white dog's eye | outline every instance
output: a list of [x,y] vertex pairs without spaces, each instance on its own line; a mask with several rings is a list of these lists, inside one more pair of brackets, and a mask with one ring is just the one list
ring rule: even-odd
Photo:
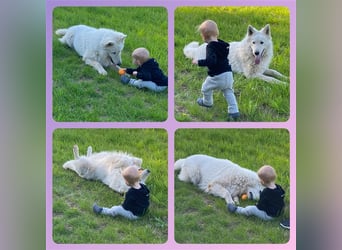
[[252,44],[255,44],[257,42],[253,41]]
[[111,53],[115,55],[116,53],[117,52],[113,52]]
[[260,44],[264,44],[263,40],[262,42],[261,40]]

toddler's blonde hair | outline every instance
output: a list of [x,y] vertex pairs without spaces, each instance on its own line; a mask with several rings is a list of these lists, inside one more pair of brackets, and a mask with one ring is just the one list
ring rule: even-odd
[[266,165],[260,168],[257,173],[259,178],[267,185],[268,184],[275,181],[277,176],[276,173],[275,169],[272,166]]
[[134,59],[138,60],[142,63],[146,62],[149,58],[150,56],[149,51],[145,48],[141,48],[143,47],[139,48],[138,48],[133,51],[132,56]]
[[209,39],[211,37],[218,37],[219,35],[219,30],[217,25],[216,22],[215,22],[211,20],[205,20],[198,28],[198,30],[202,35],[205,40]]
[[122,175],[123,177],[129,185],[133,185],[139,181],[140,177],[140,176],[139,172],[137,168],[133,166],[130,166],[123,170]]

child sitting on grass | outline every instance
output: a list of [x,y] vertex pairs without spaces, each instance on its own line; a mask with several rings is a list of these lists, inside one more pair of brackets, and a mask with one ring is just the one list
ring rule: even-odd
[[121,82],[124,84],[128,84],[134,86],[138,88],[146,88],[153,91],[157,92],[161,92],[167,89],[168,85],[168,76],[164,75],[157,62],[154,58],[150,58],[149,51],[145,48],[137,48],[132,52],[133,63],[139,67],[135,69],[129,68],[124,69],[126,73],[132,75],[138,79],[131,78],[126,75],[121,76]]
[[200,25],[198,30],[200,31],[202,38],[207,43],[206,50],[206,59],[198,60],[194,59],[192,63],[202,67],[208,67],[208,75],[204,82],[203,82],[201,90],[204,98],[198,98],[197,103],[198,105],[210,108],[213,104],[213,90],[221,90],[228,104],[228,121],[237,120],[240,115],[236,99],[233,88],[233,84],[234,82],[232,70],[228,60],[229,48],[229,44],[222,40],[218,39],[219,31],[216,23],[211,20],[206,20]]
[[253,215],[261,219],[266,220],[271,220],[275,217],[278,217],[281,213],[284,207],[284,200],[285,192],[281,186],[275,183],[276,177],[276,173],[273,167],[267,165],[260,168],[257,173],[262,185],[265,186],[264,190],[260,193],[260,198],[257,204],[253,206],[248,206],[244,208],[231,203],[228,204],[228,210],[233,213],[242,214],[248,216]]
[[121,205],[110,207],[112,208],[100,207],[96,203],[93,205],[93,209],[94,213],[98,214],[102,214],[109,215],[114,217],[119,215],[131,220],[137,219],[145,214],[149,206],[149,195],[150,191],[145,185],[139,182],[140,176],[138,171],[136,167],[131,166],[125,169],[122,173],[124,179],[125,179],[126,183],[130,188],[125,195],[125,200]]

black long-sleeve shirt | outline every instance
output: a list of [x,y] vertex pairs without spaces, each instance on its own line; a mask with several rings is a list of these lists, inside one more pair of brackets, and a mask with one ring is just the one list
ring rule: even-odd
[[218,41],[213,41],[209,42],[206,48],[206,59],[198,60],[198,65],[203,67],[204,66],[208,67],[208,74],[209,76],[213,76],[218,75],[222,73],[232,71],[228,58],[227,59],[229,52],[229,44],[226,42],[222,40],[218,39]]
[[155,59],[151,58],[145,62],[137,68],[135,69],[131,68],[127,68],[126,71],[128,74],[132,74],[135,70],[137,73],[136,77],[144,81],[151,81],[155,83],[159,86],[168,86],[168,78],[162,71],[159,67],[159,65]]
[[277,184],[275,189],[265,188],[264,189],[260,194],[260,198],[256,206],[259,209],[266,212],[268,216],[275,217],[279,216],[285,204],[284,203],[285,192],[281,186]]
[[135,216],[140,216],[144,215],[149,206],[149,195],[150,191],[149,190],[144,184],[140,183],[141,188],[140,189],[130,188],[127,192],[125,196],[125,199],[122,205],[123,208],[132,212]]

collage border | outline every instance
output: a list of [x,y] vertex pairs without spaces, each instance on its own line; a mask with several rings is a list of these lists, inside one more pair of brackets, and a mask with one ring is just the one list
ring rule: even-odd
[[[137,244],[57,244],[53,242],[52,233],[53,229],[52,220],[52,166],[53,158],[52,139],[54,130],[62,128],[68,128],[72,129],[83,128],[164,128],[168,134],[168,241],[163,244],[140,244],[139,249],[198,249],[199,244],[177,244],[174,239],[174,173],[173,169],[174,157],[174,138],[176,129],[189,128],[215,128],[238,129],[244,128],[263,129],[269,128],[288,129],[290,137],[290,225],[296,225],[296,5],[296,1],[254,0],[245,1],[239,0],[212,0],[208,5],[207,1],[199,0],[176,0],[169,3],[162,0],[131,0],[123,3],[117,0],[109,1],[95,1],[77,0],[71,1],[47,0],[46,5],[46,249],[88,249],[111,249],[115,248],[124,249],[135,249]],[[163,7],[167,9],[168,15],[168,46],[169,50],[168,63],[168,76],[174,76],[174,15],[176,8],[186,6],[253,6],[281,6],[289,8],[290,12],[290,116],[286,122],[238,122],[234,123],[214,122],[177,122],[174,117],[174,85],[170,83],[168,91],[168,120],[161,122],[55,122],[52,117],[52,33],[52,12],[55,7],[69,7],[73,6],[124,7]],[[289,242],[284,244],[200,244],[201,249],[275,249],[296,249],[296,226],[291,226]]]

